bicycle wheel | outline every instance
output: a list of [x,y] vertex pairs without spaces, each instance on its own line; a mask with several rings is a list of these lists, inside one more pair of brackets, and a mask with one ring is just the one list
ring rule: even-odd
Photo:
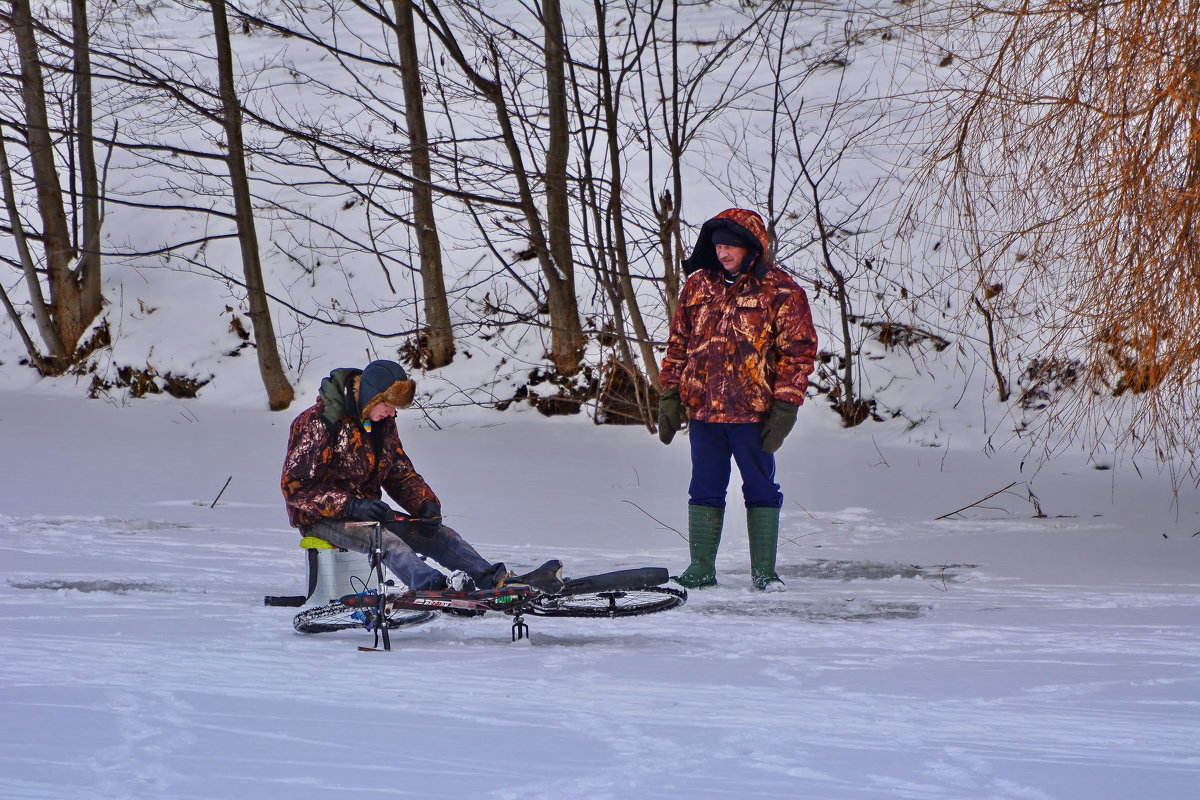
[[[296,615],[293,622],[295,630],[301,633],[323,633],[356,628],[366,629],[369,611],[359,608],[352,608],[341,602],[334,602],[329,604],[311,608]],[[419,625],[431,621],[437,616],[437,612],[414,610],[397,610],[388,615],[387,622],[389,629]]]
[[680,606],[686,601],[687,592],[669,587],[647,587],[635,589],[624,589],[567,595],[544,595],[536,598],[527,612],[535,616],[608,618],[640,615],[661,612]]

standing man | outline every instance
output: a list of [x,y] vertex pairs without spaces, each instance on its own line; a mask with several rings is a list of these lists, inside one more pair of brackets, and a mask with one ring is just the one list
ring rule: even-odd
[[703,225],[692,256],[682,264],[687,278],[673,319],[660,377],[659,436],[668,445],[678,430],[689,428],[692,466],[688,521],[691,564],[675,581],[691,589],[717,585],[715,559],[721,537],[732,458],[742,475],[753,585],[761,591],[786,591],[775,569],[782,495],[775,480],[775,454],[794,425],[798,407],[803,404],[816,353],[817,339],[805,290],[769,260],[767,232],[762,218],[752,210],[727,209]]
[[[504,564],[487,561],[455,531],[443,525],[440,501],[406,455],[397,432],[395,411],[411,404],[416,386],[397,362],[377,359],[363,369],[337,368],[321,383],[319,400],[293,421],[281,481],[290,523],[307,536],[315,536],[343,549],[364,553],[371,552],[373,527],[362,522],[383,524],[383,562],[411,590],[448,588],[445,574],[419,558],[424,555],[453,571],[464,573],[472,583],[460,578],[455,588],[497,588],[509,575]],[[405,518],[381,498],[384,490],[413,516]]]

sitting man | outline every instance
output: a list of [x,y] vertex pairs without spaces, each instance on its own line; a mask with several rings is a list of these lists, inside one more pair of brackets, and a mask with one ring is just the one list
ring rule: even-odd
[[[416,386],[398,363],[377,359],[362,369],[343,368],[334,370],[321,384],[319,400],[293,421],[281,482],[290,522],[305,535],[317,537],[346,550],[368,553],[373,549],[374,527],[363,522],[382,523],[383,563],[411,590],[446,589],[447,577],[417,556],[427,556],[455,573],[464,573],[471,581],[452,581],[454,589],[485,589],[499,587],[509,575],[503,563],[488,562],[454,530],[443,525],[440,501],[414,467],[398,438],[395,411],[411,404]],[[382,488],[415,518],[406,520],[381,498]]]

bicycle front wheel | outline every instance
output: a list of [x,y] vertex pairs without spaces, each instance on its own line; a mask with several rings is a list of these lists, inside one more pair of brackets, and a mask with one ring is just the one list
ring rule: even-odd
[[647,587],[636,589],[626,589],[566,595],[544,595],[537,598],[527,612],[536,616],[609,618],[641,615],[665,611],[681,605],[686,601],[687,592],[669,587]]
[[[296,631],[307,634],[331,632],[350,629],[368,629],[369,620],[373,617],[374,609],[352,608],[341,602],[335,602],[311,608],[296,615],[293,622]],[[387,616],[387,625],[389,629],[414,626],[430,622],[437,616],[437,612],[414,610],[396,610]]]

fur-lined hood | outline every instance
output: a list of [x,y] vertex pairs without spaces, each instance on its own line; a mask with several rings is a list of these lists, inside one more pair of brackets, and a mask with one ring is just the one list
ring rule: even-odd
[[698,270],[705,269],[723,275],[724,268],[717,259],[712,235],[718,230],[726,230],[757,246],[752,248],[747,264],[743,269],[761,280],[769,269],[769,242],[765,224],[760,215],[752,210],[733,208],[723,211],[705,223],[702,227],[691,257],[685,260],[682,266],[686,276]]
[[358,419],[365,417],[374,402],[384,401],[397,408],[404,408],[410,406],[415,396],[415,382],[407,379],[394,382],[387,390],[369,399],[365,407],[361,405],[360,393],[362,370],[354,368],[340,368],[335,370],[321,382],[319,396],[325,407],[323,417],[331,424],[346,416]]

